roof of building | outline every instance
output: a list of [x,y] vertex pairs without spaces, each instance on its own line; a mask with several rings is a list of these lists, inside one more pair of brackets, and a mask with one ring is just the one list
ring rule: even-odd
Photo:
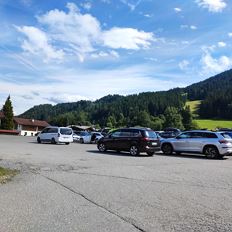
[[46,127],[50,125],[45,121],[31,119],[27,119],[23,118],[14,117],[14,121],[18,124],[20,125],[33,126]]

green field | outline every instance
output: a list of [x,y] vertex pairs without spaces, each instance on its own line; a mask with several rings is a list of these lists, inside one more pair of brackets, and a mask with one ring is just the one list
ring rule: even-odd
[[194,120],[198,125],[200,129],[202,129],[206,128],[212,130],[216,129],[217,128],[232,128],[232,121],[222,120],[210,120],[200,119],[196,119],[198,120]]
[[191,107],[190,108],[190,109],[193,115],[193,119],[194,118],[196,119],[194,121],[196,122],[200,129],[206,129],[213,130],[217,128],[232,128],[232,121],[224,120],[219,120],[203,119],[199,119],[198,110],[201,103],[201,101],[199,100],[195,101],[190,101],[186,102],[186,105]]
[[198,110],[201,103],[201,100],[198,100],[194,101],[188,101],[186,102],[186,106],[189,106],[192,113],[194,117],[194,118],[198,117]]

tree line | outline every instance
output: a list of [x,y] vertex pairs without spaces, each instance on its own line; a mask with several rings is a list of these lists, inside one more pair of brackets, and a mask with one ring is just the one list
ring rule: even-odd
[[192,121],[192,115],[189,107],[185,107],[186,99],[186,95],[182,93],[179,89],[174,89],[169,91],[153,92],[148,92],[126,96],[114,95],[109,95],[94,102],[88,101],[80,101],[73,103],[64,103],[53,106],[48,104],[36,106],[25,112],[21,117],[34,118],[41,120],[46,120],[53,125],[64,126],[74,124],[88,125],[92,124],[98,127],[109,127],[114,128],[128,126],[138,126],[149,127],[156,130],[161,130],[165,127],[177,127],[181,129],[191,129],[196,127]]

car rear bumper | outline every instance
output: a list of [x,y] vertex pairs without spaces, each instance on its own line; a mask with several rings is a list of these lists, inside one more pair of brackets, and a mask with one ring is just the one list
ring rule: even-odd
[[142,151],[143,152],[154,152],[162,150],[161,149],[161,147],[157,146],[159,147],[153,147],[147,146],[143,148]]
[[73,139],[71,138],[63,138],[61,137],[57,139],[58,141],[56,142],[65,143],[69,143],[73,142]]

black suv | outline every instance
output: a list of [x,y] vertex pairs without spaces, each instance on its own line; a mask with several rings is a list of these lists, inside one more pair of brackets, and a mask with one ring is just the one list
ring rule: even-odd
[[124,129],[119,129],[112,132],[99,140],[97,145],[100,152],[103,152],[107,150],[115,150],[119,152],[122,151],[129,151],[131,155],[139,155],[141,151],[142,152],[146,152],[150,156],[154,154],[155,152],[160,150],[160,142],[158,138],[156,133],[150,129],[144,128],[122,128]]

